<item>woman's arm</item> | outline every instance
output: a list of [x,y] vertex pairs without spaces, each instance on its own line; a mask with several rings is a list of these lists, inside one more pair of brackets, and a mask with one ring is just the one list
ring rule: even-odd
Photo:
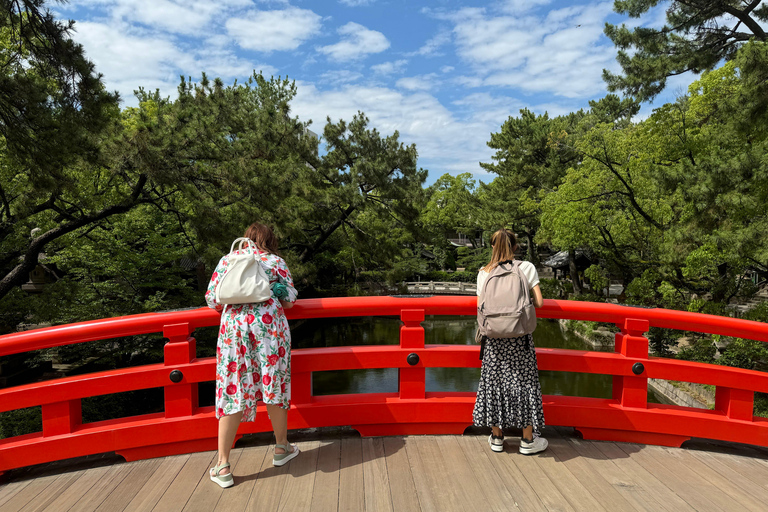
[[283,309],[289,309],[293,307],[294,303],[292,302],[280,300],[281,306],[282,304]]
[[543,306],[543,297],[539,286],[537,283],[532,289],[532,297],[535,308],[539,308]]

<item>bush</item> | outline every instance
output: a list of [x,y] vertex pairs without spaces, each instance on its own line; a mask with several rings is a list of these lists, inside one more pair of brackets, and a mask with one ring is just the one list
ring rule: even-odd
[[454,282],[458,282],[475,283],[477,280],[477,272],[466,271],[460,271],[449,274],[449,281]]
[[687,346],[681,348],[680,352],[676,355],[678,359],[714,364],[715,362],[715,356],[717,352],[717,348],[711,339],[707,338],[697,339]]
[[723,351],[722,357],[718,361],[719,364],[735,367],[753,370],[760,370],[764,369],[768,360],[768,350],[764,342],[753,340],[737,338],[729,344]]
[[556,279],[540,279],[540,283],[539,283],[543,298],[554,299],[562,299],[566,297],[566,293],[565,288],[562,282]]

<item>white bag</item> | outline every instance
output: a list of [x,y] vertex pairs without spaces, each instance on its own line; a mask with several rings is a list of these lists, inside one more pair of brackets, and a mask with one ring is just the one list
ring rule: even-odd
[[[238,238],[233,243],[230,251],[227,269],[219,281],[215,291],[216,301],[221,304],[235,304],[258,303],[270,300],[271,292],[269,280],[257,254],[255,244],[248,238]],[[239,243],[240,254],[235,254],[235,247]]]

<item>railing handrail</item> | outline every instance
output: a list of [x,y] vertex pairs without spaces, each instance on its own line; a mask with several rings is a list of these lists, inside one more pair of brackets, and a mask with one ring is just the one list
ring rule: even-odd
[[[26,331],[0,336],[0,356],[73,344],[163,331],[165,325],[185,323],[192,329],[219,324],[220,314],[206,307],[186,310],[143,314],[81,322]],[[649,326],[745,338],[768,342],[768,324],[736,318],[656,308],[649,308],[603,303],[545,299],[543,307],[537,310],[537,316],[544,318],[574,319],[612,323],[621,325],[627,318],[648,320]],[[345,297],[299,300],[294,307],[286,312],[289,319],[368,316],[399,316],[401,310],[413,307],[423,309],[426,315],[473,315],[476,311],[476,299],[472,297],[435,295],[431,297]]]

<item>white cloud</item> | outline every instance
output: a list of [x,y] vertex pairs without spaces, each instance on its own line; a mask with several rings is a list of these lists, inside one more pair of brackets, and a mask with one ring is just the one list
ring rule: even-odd
[[216,14],[226,9],[233,9],[250,5],[250,0],[76,0],[71,3],[76,6],[99,7],[108,9],[113,22],[139,23],[149,27],[180,34],[194,34],[209,26]]
[[343,85],[359,81],[363,76],[361,73],[349,70],[331,70],[320,75],[320,82],[330,84],[337,86]]
[[292,7],[284,10],[262,11],[252,11],[243,17],[231,18],[226,22],[226,28],[230,36],[234,38],[242,48],[268,53],[275,51],[281,51],[294,50],[304,42],[319,33],[321,26],[321,17],[309,10]]
[[601,76],[603,68],[616,69],[615,48],[602,34],[604,22],[613,9],[610,1],[586,5],[577,5],[549,11],[545,16],[493,16],[481,9],[464,9],[452,15],[458,55],[473,67],[485,85],[501,87],[514,87],[537,93],[548,92],[556,95],[575,98],[591,97],[606,90]]
[[317,48],[318,51],[326,55],[333,60],[342,61],[356,60],[371,54],[382,52],[389,48],[390,44],[386,37],[380,32],[368,29],[361,25],[353,22],[349,22],[336,31],[342,36],[342,40],[335,44]]
[[317,132],[322,132],[326,117],[330,116],[333,122],[343,119],[349,121],[359,111],[363,111],[371,120],[370,126],[377,129],[385,136],[399,130],[401,143],[410,144],[415,143],[419,154],[419,165],[429,169],[431,181],[447,172],[454,174],[469,171],[481,176],[487,176],[482,168],[478,166],[479,161],[490,162],[493,152],[486,144],[491,132],[498,131],[511,111],[500,106],[519,109],[522,105],[508,98],[472,102],[469,98],[458,112],[452,112],[432,95],[422,91],[405,92],[369,85],[353,85],[337,90],[323,91],[310,83],[298,82],[298,93],[292,104],[293,111],[303,120],[314,119],[313,129]]
[[470,88],[475,88],[483,86],[483,80],[478,77],[466,76],[462,75],[456,77],[452,80],[455,84]]
[[445,65],[447,66],[442,66],[440,70],[443,73],[449,73],[453,71],[454,71],[455,68],[452,66]]
[[220,77],[225,80],[244,79],[251,75],[253,70],[262,71],[267,75],[273,74],[277,71],[271,66],[253,63],[239,58],[225,49],[212,45],[190,50],[177,46],[172,39],[147,34],[124,24],[108,24],[92,22],[78,22],[74,38],[85,48],[87,57],[94,62],[98,71],[103,74],[106,88],[119,91],[125,104],[136,104],[132,93],[141,86],[150,91],[160,89],[162,95],[175,96],[180,75],[191,76],[193,80],[199,78],[204,70],[210,77]]
[[401,60],[385,62],[377,65],[372,65],[370,69],[376,74],[383,75],[392,75],[397,74],[402,72],[404,68],[408,61],[402,58]]
[[363,6],[372,4],[376,0],[339,0],[339,3],[352,7]]
[[449,31],[442,31],[430,39],[420,48],[415,52],[413,52],[409,55],[433,56],[440,55],[439,50],[451,41],[451,35]]
[[399,79],[396,83],[397,87],[411,91],[433,91],[439,88],[439,83],[437,79],[437,75],[433,73],[429,74],[411,77],[406,77]]
[[514,13],[524,13],[535,9],[541,6],[550,4],[552,0],[506,0],[502,6],[502,10]]

